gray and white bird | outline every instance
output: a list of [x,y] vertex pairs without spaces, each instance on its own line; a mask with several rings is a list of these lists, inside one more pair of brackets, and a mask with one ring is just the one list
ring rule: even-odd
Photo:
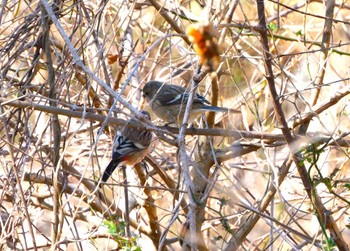
[[[143,88],[143,95],[149,104],[153,112],[161,119],[167,122],[172,123],[179,125],[182,123],[183,118],[187,102],[189,97],[189,93],[187,89],[183,87],[176,85],[169,84],[165,84],[159,81],[152,80],[152,81],[147,82]],[[215,106],[211,106],[209,101],[199,94],[195,94],[188,122],[190,124],[195,120],[203,113],[208,111],[217,112],[231,112],[238,113],[238,111],[231,109],[220,107]]]

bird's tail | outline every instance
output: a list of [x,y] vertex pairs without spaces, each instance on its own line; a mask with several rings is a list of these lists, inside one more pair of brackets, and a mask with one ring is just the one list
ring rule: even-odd
[[105,170],[102,177],[102,182],[106,182],[112,174],[118,165],[118,162],[112,160],[108,165]]
[[239,110],[227,108],[214,106],[206,106],[205,105],[204,110],[216,112],[220,112],[233,113],[240,113],[240,111]]

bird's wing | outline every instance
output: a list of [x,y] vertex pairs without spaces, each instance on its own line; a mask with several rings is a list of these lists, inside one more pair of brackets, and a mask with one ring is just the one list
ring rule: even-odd
[[[164,90],[161,95],[156,98],[159,100],[160,104],[165,106],[172,105],[186,104],[189,97],[189,93],[187,92],[185,88],[179,88],[178,86],[175,88],[170,87]],[[196,94],[193,101],[195,103],[210,104],[210,102],[206,100],[202,95]]]
[[202,96],[198,94],[196,94],[196,95],[193,102],[196,103],[210,104],[211,103]]
[[122,160],[124,156],[128,156],[133,153],[140,151],[148,147],[139,143],[131,141],[127,137],[121,136],[117,136],[114,142],[113,148],[112,159],[117,159],[121,158],[121,160]]

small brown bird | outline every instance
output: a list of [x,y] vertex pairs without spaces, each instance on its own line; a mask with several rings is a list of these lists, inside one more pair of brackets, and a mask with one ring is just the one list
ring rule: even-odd
[[[175,85],[165,84],[159,81],[150,81],[145,84],[143,91],[143,96],[145,97],[154,113],[160,118],[165,121],[170,123],[174,123],[178,125],[181,125],[189,95],[189,93],[187,89],[183,87]],[[237,113],[237,111],[230,109],[221,107],[211,106],[209,101],[208,101],[202,96],[198,94],[195,94],[188,122],[190,124],[196,119],[203,113],[207,111],[220,112],[227,112],[231,111]]]
[[[117,134],[114,139],[112,155],[112,159],[103,174],[102,179],[103,182],[106,182],[116,168],[121,165],[127,165],[131,166],[141,161],[149,151],[152,139],[152,133],[146,130],[142,130],[139,128],[133,128],[125,126],[122,131]],[[150,116],[148,112],[144,111],[140,111],[145,117],[146,119],[150,120]],[[128,122],[138,122],[137,118],[134,115]]]

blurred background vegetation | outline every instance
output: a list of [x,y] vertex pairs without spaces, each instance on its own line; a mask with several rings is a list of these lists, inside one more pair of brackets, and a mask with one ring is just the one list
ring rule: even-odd
[[[345,243],[350,243],[349,148],[349,57],[349,26],[350,4],[345,1],[179,1],[44,1],[2,1],[0,12],[0,236],[1,250],[279,250],[349,250]],[[142,97],[142,87],[147,81],[155,79],[188,87],[194,76],[199,83],[197,91],[210,100],[218,99],[218,105],[241,110],[240,114],[216,114],[214,125],[209,128],[199,121],[185,138],[186,145],[178,144],[176,128],[169,128],[152,114],[152,124],[145,126],[156,134],[152,150],[143,163],[127,168],[127,184],[123,183],[122,171],[116,172],[104,189],[98,188],[97,183],[110,159],[113,136],[136,109],[149,109]],[[217,43],[220,51],[220,63],[215,73],[198,72],[199,58],[192,48],[185,31],[190,24],[209,25],[211,39]],[[128,188],[129,209],[125,207],[124,186]],[[268,38],[269,54],[261,42],[264,35]],[[183,153],[192,161],[183,164]],[[278,93],[271,95],[271,82]],[[266,21],[266,27],[261,26],[262,15]],[[273,101],[282,108],[282,113],[277,110]],[[288,129],[281,122],[281,116],[286,121]],[[265,72],[270,66],[273,76]],[[282,129],[290,132],[292,141]],[[217,84],[218,94],[212,91]],[[131,236],[126,233],[130,224]]]

